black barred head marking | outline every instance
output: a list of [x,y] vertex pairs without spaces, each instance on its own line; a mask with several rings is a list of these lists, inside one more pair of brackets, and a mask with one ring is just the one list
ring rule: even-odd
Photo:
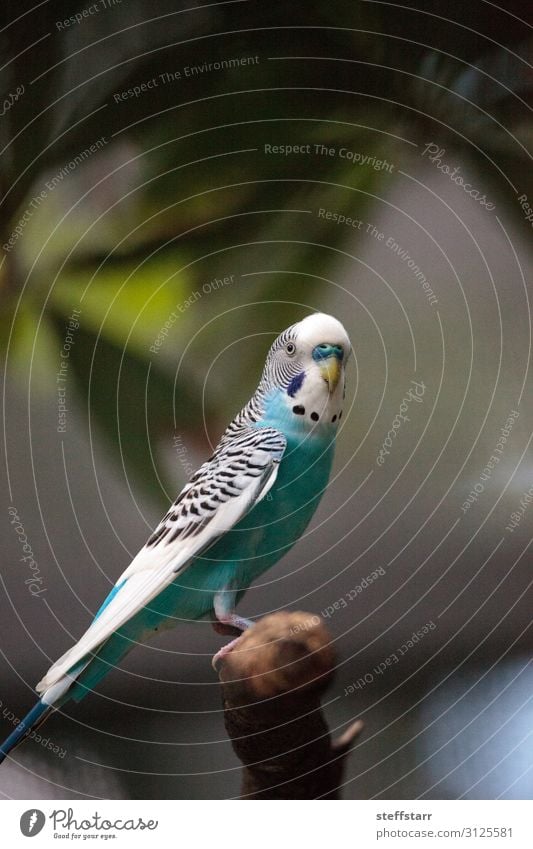
[[[269,351],[258,388],[248,403],[230,426],[239,426],[260,421],[264,415],[266,399],[275,391],[283,391],[288,408],[297,416],[306,416],[306,409],[311,409],[310,420],[316,422],[321,419],[328,424],[340,418],[339,409],[342,390],[340,385],[338,395],[321,397],[326,378],[330,379],[326,370],[326,377],[320,378],[317,371],[321,366],[324,372],[324,350],[330,348],[337,355],[339,353],[343,369],[351,348],[349,339],[341,323],[327,314],[316,313],[287,328],[275,339]],[[320,360],[315,355],[319,349],[321,354]],[[295,404],[293,400],[301,402]]]

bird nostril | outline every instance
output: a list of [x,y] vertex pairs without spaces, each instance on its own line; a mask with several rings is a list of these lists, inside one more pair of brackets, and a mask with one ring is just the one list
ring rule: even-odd
[[316,360],[324,360],[333,357],[342,362],[344,358],[344,349],[342,345],[329,343],[321,343],[316,345],[313,351],[313,358]]

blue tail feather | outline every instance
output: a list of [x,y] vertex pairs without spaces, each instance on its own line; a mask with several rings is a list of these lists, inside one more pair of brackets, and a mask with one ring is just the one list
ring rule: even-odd
[[53,710],[52,706],[46,703],[41,698],[34,706],[14,730],[0,746],[0,764],[4,760],[7,755],[29,734],[41,724],[47,717],[49,712]]

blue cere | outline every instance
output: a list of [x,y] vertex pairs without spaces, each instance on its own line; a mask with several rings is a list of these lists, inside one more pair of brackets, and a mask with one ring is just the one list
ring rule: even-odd
[[344,351],[342,346],[338,345],[332,345],[324,343],[314,347],[312,354],[314,360],[317,361],[334,356],[339,360],[342,361],[344,356]]

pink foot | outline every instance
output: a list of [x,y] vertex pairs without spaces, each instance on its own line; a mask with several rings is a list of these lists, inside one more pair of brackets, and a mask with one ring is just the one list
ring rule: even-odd
[[[216,621],[212,626],[220,633],[233,634],[245,631],[255,623],[238,615],[234,611],[233,606],[235,602],[235,594],[228,591],[223,591],[215,596],[214,601],[214,610]],[[221,648],[214,656],[212,660],[212,668],[217,671],[217,663],[226,655],[233,650],[240,638],[239,636]]]
[[215,671],[217,671],[217,663],[233,650],[236,645],[240,640],[242,635],[241,635],[225,645],[213,656],[212,661],[212,666]]

